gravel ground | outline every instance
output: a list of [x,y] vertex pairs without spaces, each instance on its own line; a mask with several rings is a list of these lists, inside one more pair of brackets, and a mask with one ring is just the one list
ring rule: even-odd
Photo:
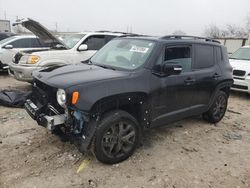
[[[250,187],[250,118],[249,114],[250,106],[250,95],[234,92],[230,95],[228,110],[223,120],[219,123],[215,125],[206,123],[199,117],[195,117],[183,120],[172,124],[168,126],[155,129],[145,132],[143,144],[130,159],[116,165],[105,165],[99,162],[91,155],[82,155],[74,146],[69,143],[64,143],[60,139],[43,128],[38,126],[28,115],[23,109],[0,107],[0,187],[23,187],[27,188],[32,187],[95,187],[106,188],[116,187],[121,188],[140,187],[163,187],[180,188],[184,187],[197,188],[223,187],[228,188],[232,187],[237,188]],[[0,89],[13,88],[25,90],[30,88],[31,85],[16,81],[5,75],[0,77]]]

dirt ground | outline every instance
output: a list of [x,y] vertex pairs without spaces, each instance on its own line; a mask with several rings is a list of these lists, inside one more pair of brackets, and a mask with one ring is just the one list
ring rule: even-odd
[[[32,187],[51,187],[55,188],[60,187],[89,187],[110,188],[115,187],[120,188],[141,187],[163,187],[180,188],[184,187],[193,188],[208,188],[212,187],[217,188],[223,187],[228,188],[237,188],[250,187],[250,118],[249,114],[250,106],[250,95],[234,92],[230,95],[228,110],[223,120],[216,125],[206,123],[200,117],[196,117],[183,120],[170,125],[170,127],[163,127],[145,132],[143,144],[130,159],[116,165],[105,165],[99,162],[91,155],[82,155],[74,146],[69,143],[64,143],[57,137],[35,123],[23,109],[0,107],[0,187],[23,187],[27,188]],[[0,76],[0,89],[12,88],[25,89],[30,89],[29,85],[15,80],[7,76]],[[82,169],[78,174],[77,171],[81,164]]]

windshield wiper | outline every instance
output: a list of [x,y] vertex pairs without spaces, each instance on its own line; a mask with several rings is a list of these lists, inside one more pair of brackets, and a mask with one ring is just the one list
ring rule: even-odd
[[88,65],[93,65],[92,61],[90,60],[84,60],[86,61],[82,61],[80,62]]
[[228,58],[231,59],[241,60],[245,60],[249,61],[250,59],[242,58]]
[[95,64],[93,65],[98,66],[106,69],[117,70],[113,67],[102,64]]

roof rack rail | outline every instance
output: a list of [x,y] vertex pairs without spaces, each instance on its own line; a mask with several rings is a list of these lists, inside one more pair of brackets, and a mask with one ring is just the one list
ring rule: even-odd
[[141,36],[145,36],[147,35],[138,34],[130,33],[126,33],[123,35],[119,37],[132,37]]
[[133,33],[131,33],[116,31],[111,31],[105,30],[101,30],[99,31],[95,31],[97,32],[106,33],[104,32],[109,33],[114,33],[123,34],[119,37],[123,37],[132,36],[130,37],[135,36],[147,36],[145,35]]
[[162,39],[192,39],[199,40],[203,40],[207,42],[212,42],[219,43],[219,44],[221,43],[217,40],[211,38],[201,37],[196,36],[180,35],[168,35],[160,37]]
[[128,34],[125,32],[115,31],[103,30],[99,30],[101,31],[97,31],[95,32],[108,33],[115,33]]

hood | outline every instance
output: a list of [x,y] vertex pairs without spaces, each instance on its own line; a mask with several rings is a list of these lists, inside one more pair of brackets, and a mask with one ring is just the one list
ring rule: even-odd
[[57,45],[61,45],[66,48],[67,48],[65,44],[56,37],[47,29],[39,23],[29,18],[26,18],[18,20],[17,19],[16,23],[13,23],[13,26],[20,25],[21,25],[30,31],[41,39],[44,43],[48,44]]
[[115,78],[119,78],[129,76],[129,72],[114,70],[107,69],[93,65],[81,64],[73,64],[75,65],[59,66],[53,67],[33,72],[33,76],[34,78],[39,80],[44,83],[53,87],[64,89],[75,85],[79,85],[91,82],[102,81]]
[[24,50],[18,52],[20,53],[25,54],[31,54],[35,52],[42,52],[47,51],[51,51],[51,49],[42,48],[40,49]]
[[247,72],[248,73],[250,73],[250,60],[241,60],[233,59],[229,59],[230,63],[233,68],[234,69],[239,70],[243,70]]

